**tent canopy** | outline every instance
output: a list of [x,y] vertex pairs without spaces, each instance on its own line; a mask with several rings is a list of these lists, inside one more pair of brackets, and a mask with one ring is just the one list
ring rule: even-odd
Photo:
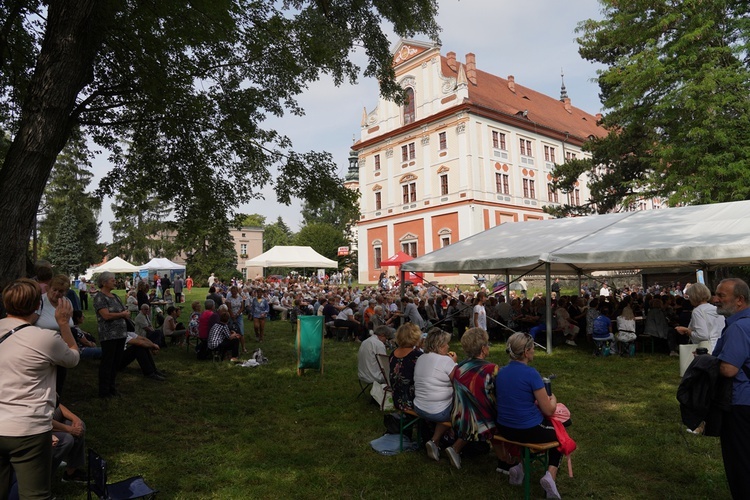
[[103,264],[90,270],[91,275],[98,273],[108,272],[117,273],[130,273],[139,271],[139,267],[132,264],[119,257],[114,257]]
[[400,266],[404,263],[414,259],[413,257],[403,252],[399,251],[390,257],[386,259],[381,261],[380,265],[388,267],[393,266]]
[[308,246],[275,246],[266,252],[245,262],[245,267],[292,267],[325,268],[338,268],[338,262],[324,257]]
[[167,270],[184,270],[187,268],[185,266],[173,262],[166,258],[153,258],[148,262],[139,267],[140,270],[152,270],[156,271]]
[[750,264],[750,200],[726,203],[547,220],[522,223],[505,223],[403,264],[401,270],[435,272],[494,273],[506,272],[544,274],[548,262],[552,274],[567,274],[588,273],[599,270],[636,269],[663,267],[691,269]]

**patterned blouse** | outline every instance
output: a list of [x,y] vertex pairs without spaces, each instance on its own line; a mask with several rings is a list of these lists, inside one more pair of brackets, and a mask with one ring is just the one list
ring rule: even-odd
[[120,339],[127,337],[127,326],[124,318],[106,320],[98,313],[102,309],[107,309],[109,312],[114,313],[125,311],[125,307],[117,295],[108,296],[99,291],[94,297],[93,302],[94,308],[96,312],[99,340],[104,341]]
[[453,428],[459,437],[468,441],[484,441],[492,438],[496,425],[495,380],[499,367],[495,364],[487,361],[475,358],[469,358],[459,363],[456,368],[453,381],[454,393],[454,400],[452,416]]
[[415,396],[414,377],[414,372],[417,360],[423,353],[420,349],[414,349],[405,356],[399,359],[392,353],[389,358],[390,370],[390,382],[393,392],[393,399],[394,407],[399,410],[413,410],[413,401]]

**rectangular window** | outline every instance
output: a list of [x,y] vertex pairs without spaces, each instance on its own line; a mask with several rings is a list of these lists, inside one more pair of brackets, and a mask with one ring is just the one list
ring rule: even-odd
[[381,269],[382,251],[381,247],[374,247],[374,269]]
[[550,146],[544,146],[545,161],[553,163],[555,162],[555,148]]
[[446,236],[445,236],[441,238],[441,244],[443,248],[449,246],[450,244],[450,237]]
[[530,198],[535,199],[535,182],[533,179],[523,178],[523,190],[525,198]]
[[402,251],[412,257],[417,257],[417,243],[415,242],[403,242],[402,245]]
[[510,194],[509,189],[509,175],[500,173],[496,173],[496,192],[502,194],[506,194],[506,195]]
[[413,142],[402,146],[402,161],[406,162],[407,161],[415,159],[415,143]]
[[240,247],[240,253],[243,255],[247,255],[247,244],[241,244]]
[[548,184],[548,201],[552,202],[557,203],[559,202],[558,197],[558,193],[553,188],[552,184]]
[[416,181],[411,183],[402,185],[402,194],[403,204],[407,204],[411,202],[417,202],[416,187]]
[[572,191],[572,195],[571,204],[576,206],[580,206],[580,191],[579,189],[575,189]]
[[576,153],[566,152],[566,156],[567,160],[572,160],[576,159]]
[[449,191],[448,180],[448,175],[443,173],[440,177],[441,193],[441,195],[447,195]]
[[380,162],[380,155],[378,154],[377,153],[374,157],[374,170],[380,170],[381,167]]
[[496,131],[492,131],[492,135],[493,147],[496,149],[506,150],[506,138],[505,134]]
[[528,156],[530,157],[533,156],[531,141],[523,139],[519,139],[520,145],[520,149],[521,155]]
[[375,192],[375,210],[381,210],[382,208],[382,199],[381,192],[379,192],[381,191]]
[[446,132],[443,132],[439,133],[439,146],[440,150],[444,150],[447,149],[447,143]]

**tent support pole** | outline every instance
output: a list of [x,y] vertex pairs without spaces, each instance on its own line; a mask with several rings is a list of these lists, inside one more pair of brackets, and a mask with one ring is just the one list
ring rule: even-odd
[[546,325],[547,347],[547,353],[552,354],[552,332],[551,287],[551,265],[548,261],[545,265],[546,298],[547,298],[545,307],[546,311]]
[[508,270],[506,270],[506,286],[504,292],[506,303],[510,303],[510,274]]
[[579,270],[577,274],[578,278],[578,289],[576,294],[575,295],[580,297],[581,296],[582,284],[582,272]]

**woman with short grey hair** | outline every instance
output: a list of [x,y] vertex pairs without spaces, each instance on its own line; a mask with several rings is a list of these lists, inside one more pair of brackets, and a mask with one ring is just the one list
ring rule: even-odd
[[683,335],[689,335],[691,343],[697,344],[703,341],[709,341],[710,345],[709,352],[712,352],[725,326],[725,318],[717,313],[716,305],[709,303],[712,294],[708,287],[701,283],[695,283],[688,288],[687,292],[690,302],[694,307],[688,327],[678,326],[674,330]]
[[119,395],[115,385],[115,377],[123,355],[127,336],[127,326],[126,319],[130,318],[130,313],[118,297],[112,292],[115,287],[115,275],[110,272],[105,272],[98,275],[97,282],[100,291],[94,296],[93,302],[96,313],[99,338],[102,352],[99,371],[99,397],[107,398]]

